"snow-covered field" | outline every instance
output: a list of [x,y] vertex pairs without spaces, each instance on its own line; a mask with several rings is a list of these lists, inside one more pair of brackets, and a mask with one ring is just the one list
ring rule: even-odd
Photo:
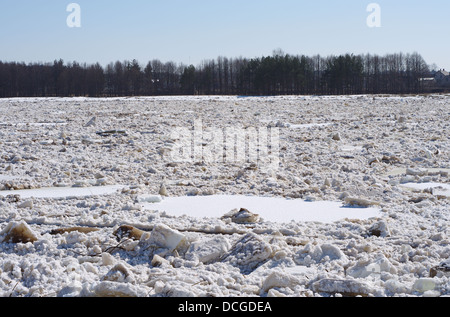
[[[28,98],[0,100],[0,297],[106,296],[229,297],[313,296],[450,296],[450,203],[449,199],[450,145],[450,96],[434,96],[252,97],[225,97],[85,98]],[[235,149],[236,159],[220,161],[197,155],[196,149],[208,154],[210,135],[231,128],[247,131],[265,131],[278,138],[268,145],[275,164],[251,159],[249,147]],[[187,157],[180,154],[188,145],[194,150]],[[238,160],[238,151],[246,151],[248,160]],[[192,131],[191,139],[173,131]],[[199,122],[203,137],[198,139]]]

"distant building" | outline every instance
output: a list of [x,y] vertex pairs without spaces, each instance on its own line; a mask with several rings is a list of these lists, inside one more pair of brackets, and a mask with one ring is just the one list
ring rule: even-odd
[[450,86],[450,73],[446,71],[444,70],[446,69],[441,69],[435,73],[434,78],[435,81],[437,86]]
[[422,89],[424,89],[433,92],[448,91],[450,88],[450,73],[448,72],[444,69],[440,69],[439,71],[434,71],[430,73],[428,77],[420,78],[419,81]]

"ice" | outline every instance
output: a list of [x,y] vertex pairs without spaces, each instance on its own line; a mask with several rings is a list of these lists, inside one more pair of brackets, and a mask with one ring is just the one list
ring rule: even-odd
[[189,249],[186,254],[186,258],[191,260],[196,259],[203,263],[208,263],[216,261],[227,253],[231,247],[230,242],[225,237],[221,236],[217,236],[212,238],[205,241],[198,241],[191,244]]
[[[449,94],[419,96],[276,96],[272,97],[186,96],[112,98],[13,98],[0,100],[0,297],[53,297],[125,296],[265,297],[276,296],[299,297],[365,296],[372,297],[435,297],[450,295],[450,276],[447,263],[450,257],[449,142]],[[276,153],[277,163],[270,165],[263,159],[210,161],[201,155],[209,150],[211,131],[223,131],[228,128],[273,130],[279,137],[279,148],[274,144],[256,153]],[[178,145],[191,146],[185,161],[174,159]],[[201,124],[205,139],[189,138]],[[249,153],[250,147],[235,147],[237,157]],[[186,133],[175,138],[172,132],[180,127]]]
[[11,195],[20,195],[21,199],[36,198],[55,198],[78,197],[82,197],[100,195],[105,195],[114,193],[125,187],[121,185],[112,185],[110,186],[82,187],[53,187],[25,190],[4,191],[0,191],[0,194],[4,196]]
[[293,275],[287,274],[280,272],[272,272],[266,279],[263,284],[262,288],[263,292],[267,292],[271,289],[273,288],[288,287],[296,287],[294,286],[300,283],[298,279]]
[[162,202],[162,197],[159,195],[142,195],[138,197],[138,202],[143,203],[157,203]]
[[437,288],[436,282],[434,279],[430,278],[420,278],[414,283],[413,288],[416,291],[424,293],[424,292],[429,291],[435,290],[436,286]]
[[300,199],[288,199],[269,197],[262,197],[235,195],[213,195],[209,196],[204,196],[168,197],[159,203],[144,204],[144,208],[163,212],[175,216],[180,216],[187,215],[198,218],[211,217],[219,218],[234,209],[246,208],[250,211],[259,215],[266,221],[282,223],[294,221],[301,221],[330,223],[347,218],[354,219],[367,219],[381,216],[381,212],[379,208],[355,208],[345,207],[342,202],[324,201],[307,202]]
[[402,186],[413,189],[418,190],[422,190],[431,189],[433,190],[433,194],[438,195],[440,195],[450,197],[450,184],[440,183],[403,183]]
[[176,249],[185,238],[183,234],[163,224],[157,224],[153,229],[149,238],[143,242],[149,245],[162,248],[166,248],[172,251]]
[[0,233],[0,241],[2,242],[25,243],[30,242],[34,242],[38,240],[38,237],[28,225],[28,224],[23,221],[18,222],[13,222],[8,224]]
[[289,128],[294,129],[305,129],[317,127],[325,127],[331,125],[330,123],[306,123],[304,124],[289,124]]
[[15,178],[17,177],[6,175],[0,174],[0,181],[9,181],[17,179]]

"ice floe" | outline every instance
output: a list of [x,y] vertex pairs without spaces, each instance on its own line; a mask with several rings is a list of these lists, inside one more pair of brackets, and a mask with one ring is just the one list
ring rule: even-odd
[[307,202],[301,199],[288,199],[272,197],[264,197],[233,195],[211,195],[204,196],[168,197],[156,203],[144,204],[144,207],[148,209],[166,213],[173,216],[181,216],[186,215],[199,218],[212,217],[219,218],[234,209],[245,208],[257,214],[267,221],[282,223],[294,221],[322,222],[329,223],[345,219],[368,219],[372,217],[380,217],[382,214],[379,208],[362,208],[345,206],[342,202],[324,201]]

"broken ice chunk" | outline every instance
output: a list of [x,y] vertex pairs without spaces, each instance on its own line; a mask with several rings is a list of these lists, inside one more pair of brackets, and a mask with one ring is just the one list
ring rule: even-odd
[[175,250],[181,243],[181,242],[185,240],[185,236],[180,232],[169,227],[163,224],[157,224],[153,229],[151,233],[150,237],[146,242],[151,245],[155,245],[155,246],[168,249],[171,251]]
[[1,242],[23,243],[34,242],[38,240],[36,235],[28,225],[23,221],[19,222],[12,222],[7,225],[0,233],[0,237],[4,236]]

